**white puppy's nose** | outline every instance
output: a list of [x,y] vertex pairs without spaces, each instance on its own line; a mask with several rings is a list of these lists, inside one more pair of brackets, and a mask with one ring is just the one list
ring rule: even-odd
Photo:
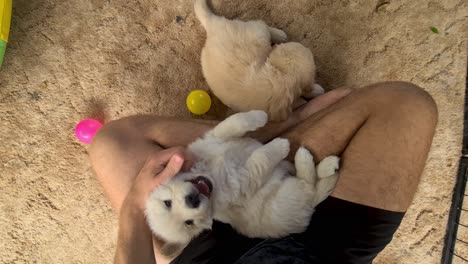
[[191,193],[185,197],[185,200],[187,207],[192,208],[198,208],[198,207],[200,204],[199,194],[197,193]]

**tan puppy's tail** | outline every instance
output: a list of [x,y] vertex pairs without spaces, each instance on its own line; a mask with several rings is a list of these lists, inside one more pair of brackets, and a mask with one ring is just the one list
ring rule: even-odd
[[214,17],[216,17],[217,16],[213,13],[208,5],[207,0],[195,0],[195,6],[194,4],[195,13],[198,19],[202,25],[205,29],[206,31],[207,27],[208,21]]

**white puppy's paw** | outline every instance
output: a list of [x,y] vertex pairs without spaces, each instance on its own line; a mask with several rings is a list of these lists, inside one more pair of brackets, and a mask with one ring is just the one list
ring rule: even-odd
[[268,116],[266,112],[258,110],[252,110],[252,111],[236,114],[245,122],[246,126],[250,128],[249,130],[254,130],[258,128],[263,127],[268,121]]
[[244,112],[238,113],[230,116],[220,123],[212,130],[207,133],[207,136],[213,136],[224,140],[229,138],[242,137],[246,133],[250,131],[254,131],[260,127],[262,127],[267,123],[268,119],[268,115],[263,111],[254,110],[256,111]]
[[316,187],[318,192],[318,196],[319,202],[320,202],[326,199],[333,191],[335,187],[338,180],[338,174],[333,174],[335,175],[327,176],[329,177],[319,179],[319,180]]
[[311,153],[306,148],[301,146],[297,151],[296,154],[295,159],[295,163],[302,163],[313,164],[313,157]]
[[338,172],[340,159],[336,156],[329,156],[325,158],[318,164],[317,169],[317,173],[319,178],[323,178],[328,177],[334,175]]
[[295,157],[296,176],[305,180],[312,183],[315,183],[317,175],[316,176],[315,166],[312,155],[306,148],[302,147],[300,147],[297,151]]
[[268,145],[273,149],[271,150],[279,154],[282,158],[283,159],[287,157],[289,153],[290,149],[290,144],[288,139],[281,138],[277,138],[268,143]]

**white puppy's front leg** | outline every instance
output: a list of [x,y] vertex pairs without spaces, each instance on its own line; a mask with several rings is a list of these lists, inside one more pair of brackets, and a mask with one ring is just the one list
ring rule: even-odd
[[316,187],[316,204],[318,204],[327,198],[332,192],[337,182],[338,178],[339,158],[335,156],[328,156],[321,161],[317,166],[317,171],[318,179]]
[[317,179],[317,175],[316,168],[314,163],[312,154],[305,148],[304,147],[300,147],[297,151],[295,156],[295,160],[296,176],[310,183],[315,187],[315,186]]
[[271,175],[274,169],[282,160],[286,158],[289,152],[289,142],[287,139],[277,138],[265,145],[255,150],[248,159],[246,163],[246,168],[249,173],[249,178],[251,185],[255,189],[263,185],[264,183]]
[[330,156],[326,157],[318,164],[317,169],[317,173],[319,178],[324,178],[329,177],[337,173],[337,172],[339,168],[339,163],[340,159],[336,156]]
[[249,112],[239,113],[235,114],[229,117],[217,125],[217,126],[207,133],[208,136],[213,136],[222,139],[227,139],[232,138],[241,137],[245,134],[250,131],[254,131],[259,128],[264,126],[267,122],[268,118],[267,114],[263,111],[254,110]]

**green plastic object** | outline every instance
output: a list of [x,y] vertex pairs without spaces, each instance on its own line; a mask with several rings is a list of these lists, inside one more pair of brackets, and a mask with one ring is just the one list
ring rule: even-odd
[[2,66],[3,62],[4,55],[6,50],[7,43],[5,41],[1,40],[0,41],[0,67]]
[[0,67],[2,65],[6,48],[9,36],[10,25],[11,21],[12,5],[12,0],[0,0]]

